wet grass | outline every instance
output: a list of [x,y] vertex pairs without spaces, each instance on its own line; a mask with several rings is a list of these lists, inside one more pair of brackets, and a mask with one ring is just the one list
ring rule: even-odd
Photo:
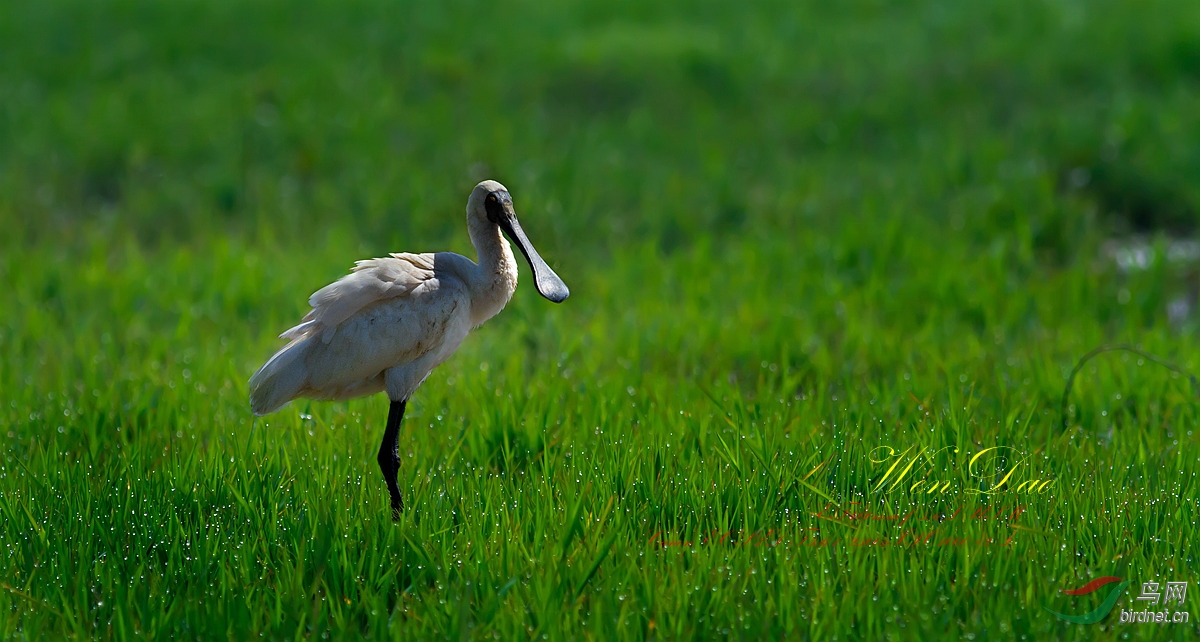
[[[0,634],[14,638],[492,638],[1167,639],[1195,637],[1200,614],[1187,599],[1191,625],[1069,624],[1046,612],[1086,613],[1102,598],[1061,594],[1107,574],[1134,581],[1117,607],[1142,610],[1134,598],[1142,582],[1197,581],[1197,401],[1187,379],[1128,353],[1098,356],[1077,376],[1064,432],[1057,405],[1075,360],[1097,345],[1129,342],[1197,372],[1197,265],[1186,244],[1200,207],[1198,8],[1192,3],[882,3],[720,5],[619,3],[390,6],[379,3],[169,3],[125,2],[0,5],[0,284],[0,425],[6,437],[0,468]],[[339,403],[297,402],[262,420],[250,415],[245,382],[305,310],[305,297],[362,258],[402,250],[469,250],[462,210],[471,184],[487,176],[508,184],[530,237],[573,290],[560,307],[536,297],[526,270],[515,299],[429,378],[410,404],[401,443],[406,515],[393,525],[375,459],[387,407],[382,397]],[[926,454],[894,488],[887,451]]]

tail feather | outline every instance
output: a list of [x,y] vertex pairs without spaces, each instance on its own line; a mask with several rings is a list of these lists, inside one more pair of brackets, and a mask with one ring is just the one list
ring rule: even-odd
[[303,390],[307,383],[308,375],[304,357],[308,348],[308,337],[301,337],[291,342],[272,356],[249,380],[251,409],[257,415],[264,415],[275,411],[294,398]]

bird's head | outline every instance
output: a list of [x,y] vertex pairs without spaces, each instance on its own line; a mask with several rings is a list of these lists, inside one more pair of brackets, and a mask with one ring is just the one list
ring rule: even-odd
[[468,220],[477,223],[498,226],[510,240],[516,244],[529,263],[534,274],[535,286],[540,294],[551,301],[557,303],[566,299],[570,292],[566,285],[540,256],[523,231],[517,219],[511,196],[506,188],[498,182],[491,180],[486,180],[477,184],[470,195],[467,208]]

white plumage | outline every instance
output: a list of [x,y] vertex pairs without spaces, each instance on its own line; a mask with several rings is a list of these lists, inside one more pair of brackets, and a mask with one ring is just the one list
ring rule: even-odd
[[350,274],[310,295],[311,309],[300,324],[279,335],[291,341],[276,353],[250,379],[250,403],[254,414],[270,414],[294,398],[345,399],[385,391],[393,402],[379,458],[397,514],[401,507],[391,464],[398,468],[398,456],[393,457],[405,402],[435,367],[452,355],[470,330],[497,314],[512,297],[517,283],[517,264],[502,231],[514,240],[530,262],[540,294],[557,303],[569,296],[567,287],[537,254],[518,224],[508,191],[496,181],[483,181],[472,190],[467,209],[468,230],[479,257],[478,263],[451,252],[418,254],[398,253],[388,257],[358,261]]
[[[395,254],[391,257],[359,261],[351,274],[317,291],[308,299],[312,309],[299,324],[279,335],[292,341],[268,361],[250,380],[252,410],[259,415],[273,412],[293,398],[344,399],[382,391],[388,378],[392,379],[396,398],[407,398],[428,372],[456,349],[470,328],[468,315],[456,312],[469,309],[471,296],[469,269],[478,267],[457,254],[443,253],[436,255]],[[471,264],[465,272],[454,257]]]

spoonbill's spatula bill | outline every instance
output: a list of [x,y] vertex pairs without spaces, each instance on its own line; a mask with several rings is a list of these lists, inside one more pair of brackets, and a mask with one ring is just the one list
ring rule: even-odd
[[435,367],[443,362],[456,350],[469,331],[497,314],[511,298],[517,285],[517,265],[504,233],[516,244],[531,266],[537,291],[552,302],[561,302],[569,296],[569,289],[539,255],[517,221],[510,194],[502,184],[488,180],[476,185],[467,202],[468,233],[478,254],[478,263],[456,253],[393,254],[389,257],[358,261],[350,274],[314,293],[308,300],[312,308],[299,324],[279,335],[291,341],[271,357],[250,379],[250,405],[256,415],[270,414],[294,398],[345,399],[386,391],[391,403],[378,461],[389,491],[394,519],[402,510],[402,497],[397,483],[399,427],[409,398]]

